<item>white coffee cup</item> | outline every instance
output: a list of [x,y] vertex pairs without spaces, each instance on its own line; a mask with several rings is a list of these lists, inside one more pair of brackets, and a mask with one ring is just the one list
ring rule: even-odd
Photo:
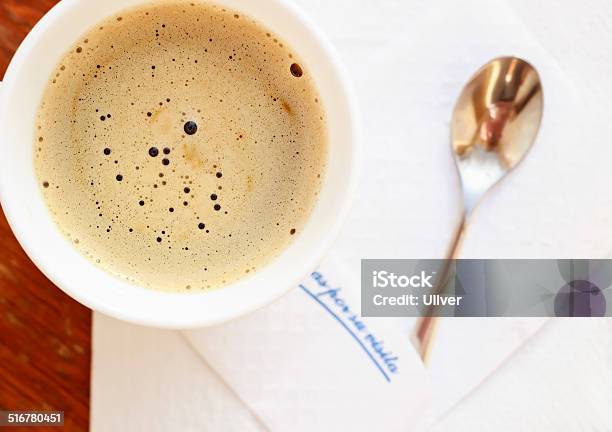
[[346,213],[356,182],[359,131],[355,100],[348,85],[348,78],[331,46],[308,18],[288,0],[220,0],[216,2],[256,19],[285,40],[299,55],[317,84],[327,115],[329,134],[329,150],[327,170],[318,202],[306,226],[287,249],[271,263],[253,274],[226,287],[201,293],[179,294],[159,292],[137,286],[107,273],[84,257],[60,232],[46,207],[34,169],[34,142],[36,114],[49,78],[63,56],[78,39],[102,20],[127,8],[147,3],[151,0],[63,0],[34,27],[13,58],[0,89],[0,197],[5,214],[17,238],[31,259],[45,275],[66,293],[90,308],[116,318],[144,325],[169,328],[192,328],[216,324],[242,315],[270,303],[297,285],[303,276],[315,268],[334,238]]

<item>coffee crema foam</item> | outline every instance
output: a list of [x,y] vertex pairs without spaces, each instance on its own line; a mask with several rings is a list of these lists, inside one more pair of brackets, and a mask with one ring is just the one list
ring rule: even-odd
[[132,9],[102,23],[79,40],[58,66],[46,91],[38,113],[35,146],[35,165],[45,200],[59,228],[81,252],[108,272],[148,288],[170,291],[195,291],[219,287],[237,280],[267,264],[290,244],[306,223],[319,193],[327,156],[327,132],[324,113],[314,82],[294,52],[273,34],[248,17],[213,4],[170,1]]

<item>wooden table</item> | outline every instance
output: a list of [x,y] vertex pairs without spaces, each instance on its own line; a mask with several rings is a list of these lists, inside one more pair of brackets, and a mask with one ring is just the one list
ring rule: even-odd
[[[23,252],[8,226],[4,214],[0,210],[0,409],[23,410],[60,410],[65,412],[65,430],[87,430],[89,422],[89,407],[91,312],[67,296],[41,274]],[[4,75],[9,62],[19,44],[37,21],[55,4],[56,0],[0,0],[0,76]],[[21,428],[16,430],[44,430],[33,428]],[[56,431],[61,429],[47,428]]]

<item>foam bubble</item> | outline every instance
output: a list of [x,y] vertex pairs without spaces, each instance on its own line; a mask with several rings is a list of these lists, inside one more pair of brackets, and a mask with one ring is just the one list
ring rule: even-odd
[[303,73],[303,71],[300,65],[296,63],[292,63],[294,64],[291,64],[290,69],[292,75],[297,78],[302,77]]

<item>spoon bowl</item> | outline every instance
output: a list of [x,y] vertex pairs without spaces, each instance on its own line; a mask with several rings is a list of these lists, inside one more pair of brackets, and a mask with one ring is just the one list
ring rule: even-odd
[[543,93],[539,75],[534,67],[526,61],[515,57],[501,57],[491,61],[477,71],[463,89],[454,108],[451,125],[451,144],[461,178],[464,195],[465,210],[468,214],[487,190],[522,160],[535,141],[541,122],[543,110]]

